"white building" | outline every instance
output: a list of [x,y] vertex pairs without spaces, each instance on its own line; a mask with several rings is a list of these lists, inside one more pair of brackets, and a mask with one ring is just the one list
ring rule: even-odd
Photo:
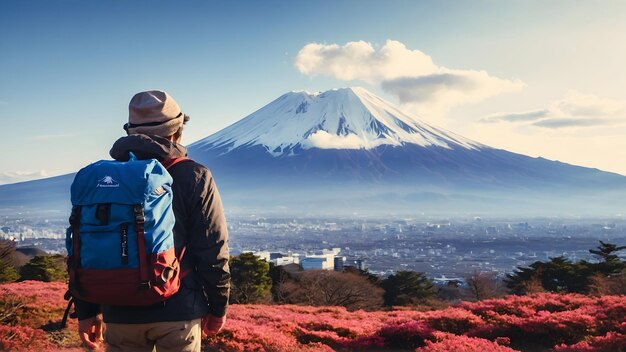
[[300,260],[303,270],[314,269],[331,270],[335,270],[335,257],[340,253],[341,249],[339,248],[334,248],[330,250],[325,249],[318,253],[307,254],[304,258]]
[[278,266],[290,264],[300,264],[299,254],[290,252],[283,254],[278,252],[260,251],[257,252],[251,252],[256,256],[265,261],[269,263],[272,263]]
[[[314,269],[329,270],[336,270],[336,261],[335,259],[341,251],[341,248],[333,248],[331,249],[324,249],[318,252],[305,254],[303,258],[301,258],[300,254],[290,252],[286,254],[275,252],[264,251],[252,252],[255,255],[269,263],[272,263],[278,266],[293,264],[300,264],[304,270]],[[346,259],[345,258],[341,258],[342,262]]]

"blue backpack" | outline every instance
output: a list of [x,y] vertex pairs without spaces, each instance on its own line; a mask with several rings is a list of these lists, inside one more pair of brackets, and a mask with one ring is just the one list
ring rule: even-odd
[[72,212],[66,238],[66,246],[68,254],[69,292],[73,297],[92,303],[121,306],[149,305],[165,300],[178,291],[181,277],[180,261],[184,253],[175,253],[173,231],[175,221],[172,205],[172,178],[166,169],[188,158],[178,158],[164,162],[167,168],[156,159],[138,160],[132,154],[128,162],[102,160],[88,165],[77,173],[71,187]]

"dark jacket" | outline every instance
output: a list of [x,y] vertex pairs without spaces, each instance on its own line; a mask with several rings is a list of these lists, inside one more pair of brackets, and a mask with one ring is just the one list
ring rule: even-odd
[[[165,302],[150,306],[132,307],[101,306],[81,301],[76,301],[76,311],[80,320],[95,316],[101,309],[105,323],[148,323],[153,322],[190,320],[202,317],[210,313],[216,316],[226,315],[230,285],[228,238],[227,227],[220,197],[211,173],[205,166],[191,161],[185,161],[174,165],[169,171],[173,179],[173,210],[175,215],[174,240],[177,254],[186,246],[182,264],[182,270],[192,272],[182,279],[180,290]],[[155,158],[160,161],[187,156],[187,151],[185,147],[161,137],[136,134],[120,138],[113,145],[110,154],[115,160],[124,161],[129,160],[129,152],[132,151],[138,159],[146,159]]]

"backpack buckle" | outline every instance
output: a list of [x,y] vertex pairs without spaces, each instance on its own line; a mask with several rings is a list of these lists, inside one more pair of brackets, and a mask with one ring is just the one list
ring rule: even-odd
[[139,225],[143,225],[145,222],[145,218],[143,210],[143,207],[140,205],[135,205],[133,208],[135,219],[135,223]]
[[145,217],[144,219],[143,215],[136,215],[135,218],[135,223],[141,225],[143,225],[145,222]]

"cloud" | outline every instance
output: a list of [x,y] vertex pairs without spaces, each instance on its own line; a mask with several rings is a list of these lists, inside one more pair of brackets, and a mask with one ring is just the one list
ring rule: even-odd
[[624,111],[625,105],[624,103],[590,94],[585,94],[575,90],[570,90],[563,98],[552,103],[550,109],[563,115],[568,116],[586,116],[590,117],[597,116],[608,116],[618,114]]
[[45,170],[40,170],[38,171],[16,171],[0,173],[0,184],[6,184],[26,181],[41,178],[49,176]]
[[335,44],[328,45],[315,43],[305,45],[299,52],[295,60],[295,66],[302,73],[309,76],[320,75],[332,76],[340,80],[360,80],[370,83],[377,83],[384,80],[410,76],[419,76],[432,74],[438,72],[440,68],[433,63],[431,57],[418,50],[409,50],[402,42],[388,40],[379,51],[375,50],[372,44],[364,41],[350,42],[342,46]]
[[538,127],[553,129],[581,127],[590,127],[612,125],[616,125],[626,123],[626,104],[621,102],[584,93],[574,90],[570,90],[562,98],[550,103],[546,109],[516,113],[501,113],[488,116],[479,121],[486,123],[506,122],[513,123],[523,123]]
[[441,93],[451,89],[470,90],[475,88],[474,82],[466,77],[447,73],[442,73],[416,77],[404,77],[388,80],[382,82],[382,88],[398,96],[399,100],[403,103],[416,102],[428,102]]
[[418,108],[446,110],[454,106],[467,103],[477,102],[502,93],[520,91],[525,85],[519,80],[509,80],[491,76],[484,71],[452,69],[436,65],[430,56],[418,50],[410,50],[400,41],[388,40],[378,51],[370,43],[363,41],[349,42],[344,45],[311,43],[304,46],[297,55],[294,64],[301,73],[309,76],[322,75],[330,76],[340,80],[358,80],[373,84],[380,84],[384,90],[396,96],[404,104],[418,104]]
[[466,103],[477,102],[502,93],[518,91],[524,86],[520,81],[510,81],[490,76],[485,71],[467,71],[453,70],[451,71],[416,77],[405,77],[382,81],[382,89],[397,96],[402,103],[423,103],[437,106],[450,107]]
[[567,127],[585,127],[606,125],[610,125],[615,122],[607,119],[583,118],[550,118],[535,122],[531,125],[542,127],[555,129]]
[[343,136],[334,135],[322,130],[318,130],[318,131],[310,135],[305,142],[308,146],[323,149],[357,149],[374,147],[382,144],[381,142],[369,141],[360,138],[356,135],[350,134]]
[[514,113],[502,113],[491,115],[481,119],[481,122],[490,123],[494,123],[502,121],[509,122],[516,122],[535,121],[546,117],[549,115],[549,111],[546,109],[540,110],[526,112]]

